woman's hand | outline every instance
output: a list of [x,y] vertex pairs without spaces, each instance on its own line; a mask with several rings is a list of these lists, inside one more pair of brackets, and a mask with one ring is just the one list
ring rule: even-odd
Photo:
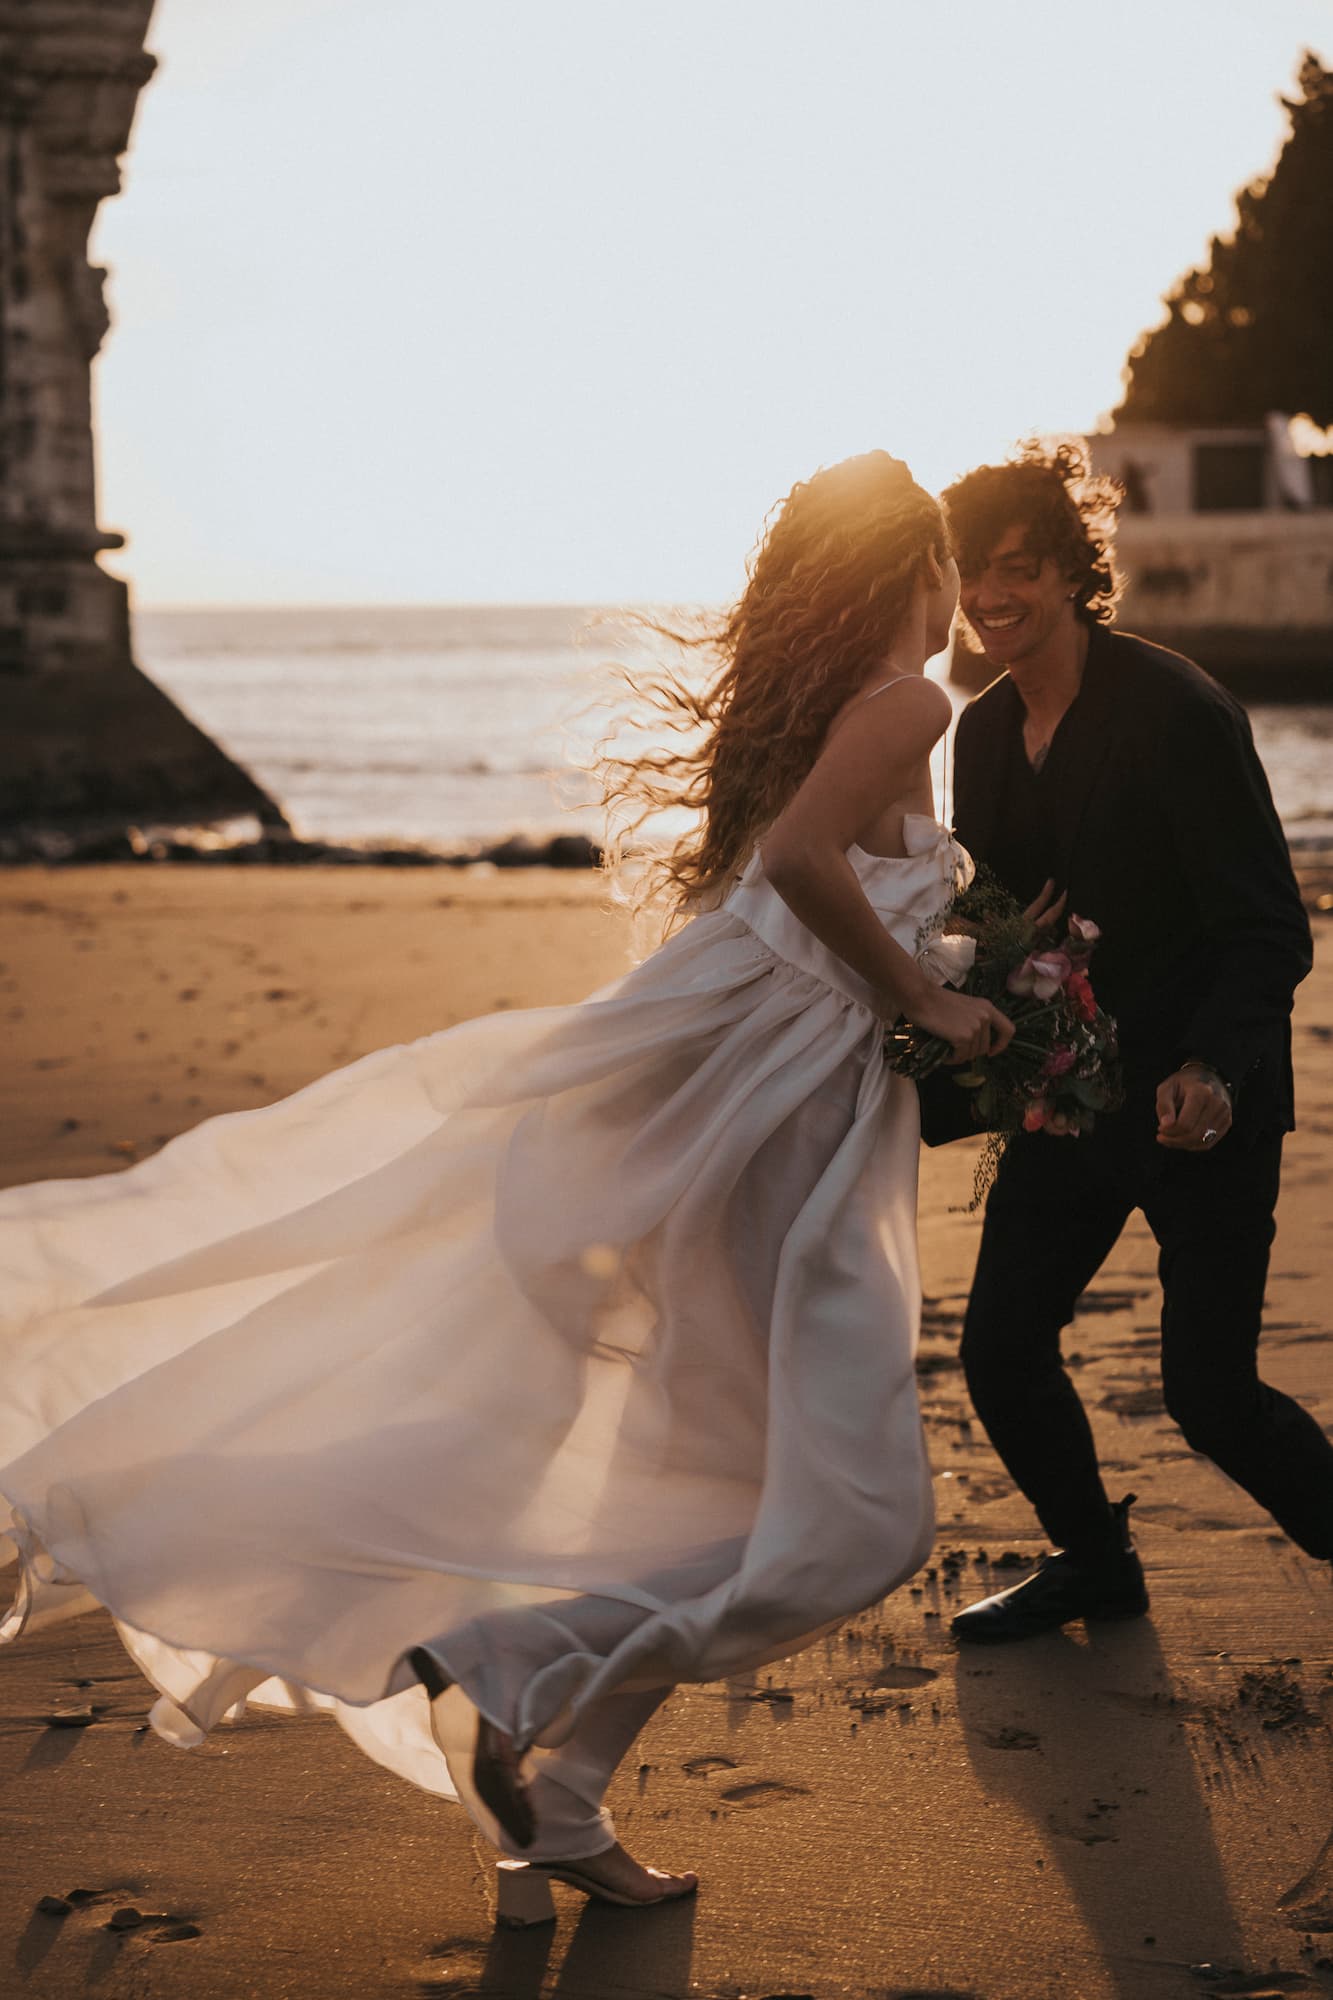
[[1050,928],[1063,912],[1067,899],[1068,890],[1062,891],[1057,898],[1054,894],[1054,881],[1048,878],[1037,898],[1024,909],[1023,916],[1038,930]]
[[959,993],[947,987],[934,987],[910,1012],[913,1025],[952,1043],[951,1064],[962,1064],[981,1057],[998,1055],[1007,1047],[1015,1032],[1014,1024],[987,1000]]

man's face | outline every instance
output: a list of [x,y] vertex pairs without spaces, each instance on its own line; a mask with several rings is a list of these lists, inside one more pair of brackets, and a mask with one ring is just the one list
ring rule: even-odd
[[963,568],[961,582],[961,607],[992,665],[1009,667],[1038,653],[1051,637],[1076,621],[1070,583],[1050,558],[1039,558],[1027,551],[1027,524],[1017,522],[994,544],[982,569]]

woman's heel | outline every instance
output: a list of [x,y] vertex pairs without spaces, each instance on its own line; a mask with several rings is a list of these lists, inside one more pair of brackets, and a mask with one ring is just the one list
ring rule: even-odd
[[497,1865],[497,1922],[508,1928],[522,1928],[554,1921],[556,1914],[549,1878],[545,1873],[534,1870],[524,1861],[503,1858]]

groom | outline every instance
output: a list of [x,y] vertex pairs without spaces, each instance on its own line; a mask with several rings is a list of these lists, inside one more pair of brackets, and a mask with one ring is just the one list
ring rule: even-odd
[[1061,1359],[1060,1333],[1136,1207],[1142,1210],[1161,1250],[1163,1384],[1167,1408],[1190,1443],[1246,1489],[1308,1554],[1333,1559],[1333,1447],[1309,1413],[1258,1377],[1257,1351],[1284,1132],[1294,1124],[1289,1022],[1294,989],[1311,967],[1311,935],[1244,710],[1189,660],[1110,628],[1116,585],[1109,544],[1114,494],[1089,478],[1080,448],[1027,446],[1015,462],[973,470],[943,495],[958,545],[963,610],[999,677],[960,717],[954,757],[957,836],[1025,903],[1050,879],[1103,933],[1091,971],[1099,1002],[1119,1020],[1126,1086],[1125,1106],[1079,1139],[1023,1133],[1009,1146],[989,1200],[962,1345],[969,1390],[992,1443],[1056,1548],[1026,1580],[959,1613],[951,1627],[960,1643],[1015,1641],[1080,1618],[1130,1618],[1148,1609],[1142,1571],[1128,1534],[1128,1498],[1113,1506],[1104,1489],[1088,1418]]

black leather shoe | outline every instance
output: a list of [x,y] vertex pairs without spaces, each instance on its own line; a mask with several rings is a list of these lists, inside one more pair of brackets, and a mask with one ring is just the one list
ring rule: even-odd
[[1119,1620],[1144,1616],[1150,1605],[1141,1564],[1128,1535],[1128,1512],[1136,1496],[1130,1494],[1113,1508],[1119,1528],[1117,1552],[1096,1561],[1078,1560],[1066,1550],[1041,1557],[1034,1573],[1017,1584],[964,1609],[953,1618],[950,1629],[955,1639],[962,1644],[999,1644],[1025,1639],[1060,1627],[1074,1620]]

